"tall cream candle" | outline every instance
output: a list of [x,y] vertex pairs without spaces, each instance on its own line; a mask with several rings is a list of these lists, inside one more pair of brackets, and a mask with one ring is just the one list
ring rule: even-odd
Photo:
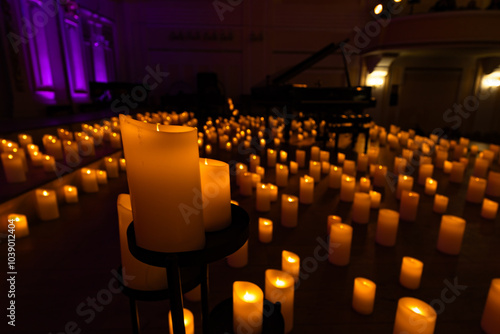
[[448,215],[443,215],[441,221],[438,238],[437,245],[437,249],[442,252],[447,254],[454,255],[459,255],[466,225],[466,221],[462,218],[456,216]]
[[273,221],[269,219],[260,217],[258,221],[258,231],[259,241],[263,243],[268,243],[272,241],[273,233]]
[[351,175],[349,176],[355,177],[356,175],[356,165],[355,161],[351,160],[344,160],[343,165],[343,170],[344,174]]
[[331,228],[329,246],[329,256],[328,258],[330,263],[340,266],[344,266],[349,264],[350,259],[352,236],[353,231],[352,227],[346,224],[339,223],[335,223],[331,225]]
[[396,242],[398,228],[399,222],[399,212],[393,210],[387,209],[380,209],[379,211],[376,230],[376,235],[375,239],[378,244],[385,246],[394,246]]
[[437,189],[437,185],[438,185],[437,181],[429,177],[426,180],[425,187],[425,191],[424,191],[426,195],[430,195],[431,196],[435,194]]
[[305,167],[306,157],[306,152],[303,150],[296,149],[296,160],[300,168],[304,168]]
[[500,197],[500,172],[489,171],[488,176],[488,180],[487,187],[485,193],[490,196],[496,197]]
[[368,223],[370,214],[370,195],[366,193],[362,192],[355,192],[354,197],[352,209],[352,221],[359,223],[364,224]]
[[36,200],[36,206],[37,214],[40,220],[51,220],[59,218],[59,213],[57,199],[55,190],[37,189],[35,192]]
[[305,204],[312,204],[314,199],[314,179],[308,175],[304,175],[304,176],[300,178],[300,187],[299,191],[300,193],[299,197],[300,199],[300,203]]
[[267,166],[269,167],[273,167],[276,165],[277,157],[277,151],[273,149],[268,148],[267,151]]
[[370,190],[371,183],[369,178],[365,177],[361,177],[359,183],[359,190],[360,192],[364,192],[368,193]]
[[449,179],[450,182],[457,183],[461,183],[463,180],[465,170],[465,166],[461,163],[456,161],[453,161]]
[[441,214],[446,212],[449,200],[447,196],[436,194],[434,198],[433,209],[434,212],[441,213]]
[[249,333],[260,334],[262,330],[263,318],[264,294],[258,286],[252,283],[243,281],[235,281],[233,284],[233,329],[234,333]]
[[376,290],[376,284],[372,281],[368,279],[361,277],[356,277],[354,280],[354,284],[352,302],[352,306],[355,311],[359,313],[364,315],[368,315],[373,312]]
[[481,327],[486,333],[490,334],[499,333],[500,331],[500,278],[494,278],[491,282],[488,293],[484,309],[482,314],[481,321]]
[[489,160],[480,158],[479,157],[475,159],[475,161],[473,171],[473,176],[482,178],[486,178],[489,166]]
[[470,178],[466,195],[466,201],[473,203],[481,203],[484,197],[485,191],[486,191],[487,183],[486,179],[471,176]]
[[317,183],[321,180],[321,163],[318,161],[309,160],[309,174],[313,179],[314,177],[314,182]]
[[412,190],[414,181],[413,177],[405,175],[400,174],[398,177],[398,182],[396,192],[396,196],[399,200],[401,198],[401,194],[403,190],[410,191]]
[[328,184],[330,188],[337,189],[341,187],[341,183],[343,171],[341,167],[331,165],[330,167],[329,178],[329,182]]
[[335,223],[342,223],[342,219],[340,216],[336,215],[329,215],[327,218],[327,234],[329,237],[331,230],[331,225]]
[[281,313],[283,317],[285,325],[285,333],[289,333],[293,330],[294,308],[294,290],[295,282],[293,277],[289,274],[283,271],[271,269],[265,270],[265,298],[273,303],[280,302],[281,304]]
[[419,200],[419,193],[403,190],[402,193],[399,213],[402,220],[411,221],[415,221],[417,216]]
[[374,209],[380,207],[381,197],[381,193],[379,192],[370,190],[369,192],[370,198],[370,203],[371,201],[370,208]]
[[281,270],[288,273],[289,274],[294,278],[295,282],[296,283],[297,283],[299,279],[300,267],[300,257],[296,254],[292,252],[284,250],[282,252],[282,261]]
[[89,193],[97,192],[99,189],[97,179],[97,174],[95,170],[93,169],[83,168],[85,169],[81,169],[80,173],[81,181],[81,186],[83,191]]
[[119,176],[119,169],[118,160],[111,157],[108,157],[104,158],[104,163],[107,174],[109,178],[118,178]]
[[21,157],[15,155],[10,152],[6,153],[1,153],[1,158],[4,172],[6,179],[8,183],[18,183],[26,181],[26,176]]
[[276,164],[275,173],[276,171],[276,185],[279,187],[285,187],[288,185],[288,181],[289,171],[288,166],[281,164]]
[[379,165],[375,168],[374,175],[374,183],[373,181],[374,186],[379,187],[384,187],[386,183],[387,166]]
[[252,179],[253,177],[253,173],[249,172],[243,172],[240,177],[240,187],[239,189],[240,195],[245,196],[251,196],[253,191],[253,183]]
[[356,179],[351,176],[344,174],[342,176],[341,185],[340,196],[340,200],[346,202],[352,202],[354,198],[355,188],[355,180]]
[[419,168],[419,173],[418,182],[420,185],[424,185],[426,181],[426,178],[432,178],[434,167],[434,165],[430,164],[421,164]]
[[260,183],[259,184],[256,189],[256,210],[259,212],[266,212],[270,211],[271,205],[270,207],[271,202],[270,197],[270,191],[269,186],[268,188],[266,184]]
[[298,167],[299,167],[298,163],[294,161],[290,161],[289,164],[289,168],[290,174],[297,174],[298,172]]
[[282,194],[281,205],[281,225],[288,227],[296,227],[298,222],[298,205],[299,201],[297,197],[292,195]]

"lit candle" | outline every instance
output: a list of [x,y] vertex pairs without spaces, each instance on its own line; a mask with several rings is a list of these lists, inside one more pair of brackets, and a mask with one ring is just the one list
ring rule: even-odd
[[387,166],[379,165],[375,168],[374,173],[374,178],[373,185],[377,187],[384,187],[386,182]]
[[126,172],[126,160],[124,158],[120,158],[122,159],[119,159],[119,164],[120,170],[124,172],[125,170]]
[[495,219],[498,211],[499,203],[485,198],[483,201],[482,205],[481,214],[482,217],[488,219]]
[[43,164],[43,155],[38,151],[32,151],[30,154],[30,158],[33,165],[33,166],[38,167],[42,166]]
[[241,268],[247,265],[248,263],[248,239],[243,246],[235,252],[227,257],[226,259],[229,266],[235,268]]
[[491,282],[481,320],[481,328],[487,333],[491,334],[500,332],[500,279],[495,277]]
[[92,169],[82,169],[80,174],[81,176],[81,186],[83,191],[89,193],[97,192],[99,190],[96,171]]
[[256,191],[256,210],[259,212],[266,212],[270,211],[270,202],[271,204],[270,195],[270,191],[269,187],[266,186],[266,184],[261,183],[257,186]]
[[344,266],[349,264],[350,258],[352,235],[353,230],[351,226],[341,223],[335,223],[331,225],[329,248],[329,262],[336,265],[340,266]]
[[448,215],[443,215],[441,221],[438,238],[437,245],[437,249],[442,252],[447,254],[454,255],[458,255],[460,252],[461,246],[466,225],[466,221],[462,218],[456,216]]
[[81,160],[81,158],[78,151],[78,146],[77,142],[69,141],[63,141],[63,147],[65,158],[66,163],[70,166],[76,166],[80,164]]
[[321,177],[321,163],[317,161],[310,160],[309,163],[309,173],[312,178],[314,178],[314,182],[317,183],[320,181]]
[[381,197],[381,193],[378,193],[380,192],[370,190],[369,192],[370,198],[370,208],[374,209],[380,207]]
[[439,148],[436,152],[435,162],[436,168],[440,168],[440,169],[444,168],[445,161],[447,161],[448,157],[448,151],[444,149]]
[[488,174],[488,181],[486,190],[486,194],[490,196],[496,197],[500,197],[500,172],[496,172],[490,171]]
[[38,218],[42,220],[50,220],[55,219],[59,217],[58,203],[57,202],[56,192],[53,190],[37,189],[35,195],[36,193],[36,207]]
[[418,299],[410,297],[404,297],[399,299],[398,304],[393,332],[395,334],[400,334],[404,333],[413,334],[433,334],[434,332],[437,315],[436,311],[428,304]]
[[296,160],[300,168],[304,168],[305,166],[306,152],[303,150],[296,150]]
[[9,225],[13,224],[15,231],[15,237],[16,239],[25,237],[29,235],[29,228],[26,216],[21,214],[13,213],[8,215],[8,221]]
[[289,166],[290,175],[291,174],[297,174],[298,172],[298,163],[294,161],[290,161]]
[[311,146],[311,151],[310,149],[311,156],[310,160],[319,161],[320,161],[320,148],[317,146]]
[[254,173],[256,172],[256,167],[259,166],[260,166],[260,156],[253,154],[251,154],[250,157],[250,171]]
[[421,164],[419,168],[419,173],[418,182],[420,185],[424,185],[426,183],[426,179],[428,178],[432,178],[434,167],[432,164]]
[[418,289],[420,285],[423,268],[423,262],[417,259],[410,257],[403,257],[402,262],[399,281],[401,285],[409,289]]
[[54,156],[44,155],[42,161],[42,165],[45,172],[55,172],[56,170],[56,162]]
[[25,147],[32,143],[32,136],[25,134],[19,134],[18,137],[19,144],[21,147]]
[[107,157],[105,158],[104,159],[104,163],[107,174],[109,178],[118,178],[119,176],[119,169],[118,160],[114,159],[111,157]]
[[25,150],[22,148],[13,148],[10,154],[20,157],[22,161],[24,171],[27,172],[28,172],[28,165],[27,163]]
[[[298,197],[285,194],[282,194],[281,205],[281,225],[288,227],[296,227],[298,222]],[[309,182],[312,184],[314,182]]]
[[236,183],[239,187],[241,183],[241,178],[243,174],[243,173],[248,171],[248,168],[246,164],[242,163],[236,163],[235,167],[236,175]]
[[351,160],[344,160],[343,165],[343,173],[353,177],[357,176],[356,175],[356,165],[355,161]]
[[205,147],[205,152],[208,156],[209,155],[212,153],[212,146],[209,144],[208,143]]
[[372,313],[374,305],[376,290],[376,284],[372,281],[362,277],[358,277],[354,279],[354,285],[352,301],[352,306],[355,311],[359,313],[364,315],[368,315]]
[[225,146],[225,150],[228,152],[231,152],[232,148],[232,143],[230,142],[226,142]]
[[257,166],[256,169],[256,175],[257,173],[260,177],[260,180],[263,180],[265,176],[265,168],[261,166]]
[[[189,310],[185,308],[183,308],[184,326],[185,330],[185,334],[194,334],[194,318],[193,313]],[[174,333],[173,325],[172,320],[172,315],[170,310],[169,312],[168,318],[169,320],[169,325],[170,333]]]
[[402,220],[411,221],[415,221],[418,209],[419,197],[419,193],[403,190],[402,193],[399,213]]
[[405,158],[401,157],[395,157],[394,164],[394,168],[393,172],[397,175],[402,174],[405,172],[407,164],[407,160]]
[[376,230],[376,236],[375,238],[377,243],[384,246],[394,246],[396,242],[399,220],[399,214],[397,211],[388,209],[380,209],[379,211]]
[[289,333],[293,330],[294,298],[294,288],[295,282],[293,277],[289,274],[283,271],[271,269],[265,270],[265,298],[273,303],[280,302],[281,304],[281,313],[283,317],[285,326],[285,333]]
[[331,228],[332,224],[337,223],[342,223],[342,219],[340,216],[334,215],[329,215],[327,218],[327,235],[329,236],[331,232]]
[[259,218],[258,225],[259,241],[263,243],[268,243],[272,241],[273,231],[273,224],[272,220],[264,218]]
[[426,179],[425,188],[425,194],[431,196],[435,194],[437,189],[437,185],[438,185],[437,181],[429,177]]
[[300,178],[300,192],[299,196],[300,200],[300,203],[305,204],[312,204],[314,199],[314,179],[308,175],[304,175],[304,176]]
[[471,176],[470,178],[466,195],[466,201],[474,203],[481,203],[484,197],[485,192],[487,184],[487,183],[486,179]]
[[328,174],[330,169],[330,163],[326,161],[321,161],[321,173],[324,174]]
[[359,153],[358,155],[357,162],[357,171],[366,172],[368,167],[368,155],[367,155],[363,153]]
[[13,148],[18,148],[18,144],[14,142],[3,140],[2,141],[2,152],[3,152],[7,153],[12,151]]
[[250,196],[252,195],[253,183],[253,173],[247,172],[243,172],[240,178],[240,187],[239,189],[240,195],[245,196]]
[[342,167],[334,166],[330,166],[329,179],[329,186],[330,188],[337,189],[341,187],[341,183],[343,171]]
[[453,166],[452,162],[448,161],[444,161],[443,170],[444,173],[446,174],[450,174]]
[[110,143],[112,148],[117,149],[121,149],[122,145],[121,140],[121,136],[119,133],[113,132],[110,136]]
[[367,153],[368,157],[368,163],[371,164],[375,164],[379,155],[380,149],[379,147],[373,146],[369,148]]
[[282,252],[282,268],[281,270],[291,275],[294,279],[295,283],[298,282],[299,278],[300,266],[300,257],[296,254],[295,253],[284,250]]
[[263,320],[264,295],[261,289],[256,285],[252,283],[243,281],[235,281],[233,284],[233,329],[234,333],[253,333],[257,334],[261,333]]
[[340,200],[346,202],[352,202],[354,198],[355,188],[355,178],[345,174],[342,175],[341,185],[340,196]]
[[279,187],[285,187],[288,185],[288,181],[289,171],[288,166],[281,164],[277,164],[275,169],[276,175],[276,185]]
[[94,141],[94,137],[85,136],[78,141],[79,152],[81,156],[91,156],[95,155]]
[[267,149],[267,166],[269,167],[273,167],[276,165],[277,157],[277,151],[272,149]]
[[8,183],[17,183],[26,181],[26,175],[23,166],[22,158],[10,152],[6,153],[1,153],[1,158],[4,171],[6,179]]
[[447,196],[436,194],[434,198],[433,211],[437,213],[441,213],[441,214],[446,212],[448,203],[449,200]]
[[269,183],[266,184],[270,191],[270,198],[271,202],[273,202],[277,201],[278,197],[278,187],[276,185]]
[[369,178],[363,177],[361,177],[359,183],[359,190],[360,192],[364,192],[368,193],[370,190],[371,183]]
[[63,187],[63,191],[66,204],[67,203],[77,203],[78,201],[78,190],[76,187],[68,185],[66,185]]
[[486,178],[489,166],[489,160],[480,158],[479,157],[475,160],[473,172],[473,176],[482,178]]
[[[127,231],[128,227],[133,220],[132,210],[130,196],[129,194],[118,194],[117,207],[119,227],[121,262],[121,263],[127,274],[135,276],[133,280],[125,280],[124,284],[128,287],[138,290],[144,291],[159,290],[166,289],[167,285],[166,280],[166,272],[164,268],[148,265],[136,259],[130,252],[128,245]],[[69,194],[76,193],[76,187],[70,187],[73,189],[67,193]]]
[[449,179],[450,182],[457,183],[461,183],[463,180],[464,175],[465,167],[462,163],[455,161],[453,161]]
[[322,161],[329,162],[330,160],[330,152],[328,151],[321,150],[320,153],[320,161]]
[[98,184],[107,184],[107,172],[103,170],[97,170],[96,172],[96,176]]
[[280,162],[284,164],[287,162],[287,156],[288,156],[286,151],[281,150],[280,153]]
[[344,153],[340,153],[340,151],[337,155],[337,163],[338,165],[342,164],[342,166],[345,160],[345,155]]
[[366,193],[362,192],[355,192],[354,197],[352,209],[352,221],[359,223],[364,224],[368,223],[370,214],[370,195]]

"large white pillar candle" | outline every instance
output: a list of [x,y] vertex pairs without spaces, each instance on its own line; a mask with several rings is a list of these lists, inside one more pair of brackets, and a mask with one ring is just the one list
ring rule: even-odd
[[203,203],[203,221],[206,232],[218,231],[227,228],[231,223],[231,193],[230,188],[229,165],[224,162],[212,159],[200,158],[199,162],[201,182],[201,188]]
[[304,175],[304,176],[300,178],[300,188],[299,193],[300,191],[299,199],[300,197],[300,203],[305,204],[312,204],[314,199],[314,179],[308,175]]
[[463,180],[465,170],[465,166],[461,163],[456,161],[453,161],[449,179],[450,182],[457,183],[461,183]]
[[336,189],[340,188],[341,184],[342,176],[343,172],[342,167],[335,166],[331,165],[330,167],[329,178],[329,187],[335,189]]
[[59,218],[59,213],[56,192],[53,190],[40,189],[36,189],[35,193],[36,199],[36,207],[38,218],[42,220],[51,220]]
[[108,157],[104,158],[104,163],[107,174],[109,178],[118,178],[119,176],[119,169],[118,160],[111,157]]
[[396,242],[398,228],[399,222],[399,212],[394,210],[386,209],[380,209],[379,211],[376,230],[376,236],[375,238],[377,243],[384,246],[394,246]]
[[270,205],[271,202],[270,197],[270,190],[268,186],[267,188],[267,185],[263,183],[259,183],[259,184],[256,188],[256,210],[259,212],[266,212],[270,211],[271,206]]
[[398,174],[398,182],[396,192],[396,196],[399,200],[401,198],[401,194],[403,190],[411,191],[413,187],[414,180],[413,177],[405,175],[400,174],[399,176]]
[[496,172],[490,171],[488,174],[488,181],[486,190],[486,194],[490,196],[496,197],[500,197],[500,172]]
[[386,182],[387,166],[379,165],[375,168],[374,173],[374,183],[373,181],[374,186],[379,187],[384,187]]
[[117,205],[120,242],[121,262],[124,272],[135,277],[131,280],[125,280],[124,284],[128,287],[133,289],[145,291],[159,290],[167,288],[167,283],[166,270],[163,268],[148,265],[138,260],[131,254],[128,246],[127,229],[133,219],[130,195],[128,194],[118,194]]
[[456,216],[448,215],[443,215],[441,221],[438,238],[437,245],[437,249],[442,252],[447,254],[454,255],[459,255],[461,247],[464,233],[466,225],[466,221],[462,218]]
[[240,268],[245,267],[248,263],[248,239],[243,246],[239,249],[233,253],[229,255],[226,259],[229,266],[235,268]]
[[298,165],[300,168],[304,168],[305,166],[306,156],[306,152],[303,150],[298,150],[297,148],[296,153],[296,158],[295,160],[297,161]]
[[495,219],[498,211],[499,203],[485,198],[483,200],[481,212],[481,216],[486,219]]
[[370,195],[366,193],[362,192],[355,192],[354,197],[352,209],[352,221],[359,223],[364,224],[368,223],[370,214]]
[[374,305],[376,290],[376,284],[372,281],[362,277],[356,277],[354,280],[354,284],[352,300],[352,306],[355,311],[359,313],[364,315],[368,315],[372,313]]
[[288,273],[289,274],[294,278],[296,284],[297,281],[298,283],[299,278],[300,268],[300,257],[296,254],[295,253],[284,250],[282,252],[282,261],[281,270]]
[[355,178],[351,176],[344,174],[342,176],[341,185],[340,196],[340,200],[346,202],[352,202],[354,198],[355,188]]
[[281,164],[276,164],[275,173],[276,171],[276,185],[279,187],[286,187],[288,184],[288,177],[289,173],[288,166]]
[[26,174],[23,165],[22,158],[11,153],[13,152],[6,153],[1,153],[1,158],[5,176],[8,183],[17,183],[26,181]]
[[423,268],[423,262],[417,259],[410,257],[403,257],[402,262],[400,273],[400,277],[399,280],[401,285],[409,289],[418,289],[420,285]]
[[434,167],[434,165],[430,164],[421,164],[419,168],[419,173],[418,182],[420,185],[424,185],[426,181],[426,178],[432,178]]
[[281,304],[281,313],[283,317],[285,325],[285,333],[290,333],[293,328],[294,302],[294,290],[295,282],[293,277],[289,274],[283,271],[272,269],[265,270],[265,298],[273,303],[280,302]]
[[277,157],[277,151],[269,148],[268,150],[267,148],[267,166],[269,167],[273,167],[276,165]]
[[344,266],[349,264],[350,259],[352,236],[353,231],[352,227],[346,224],[340,223],[335,223],[331,225],[329,245],[329,262],[336,265],[340,266]]
[[403,190],[402,193],[399,213],[402,220],[411,221],[415,221],[418,209],[419,199],[419,193]]
[[292,195],[282,194],[281,203],[281,225],[288,227],[296,227],[298,222],[298,205],[299,201],[297,197]]
[[436,311],[428,304],[418,299],[410,297],[404,297],[399,299],[398,304],[393,332],[393,334],[433,334],[434,332],[437,315]]
[[247,333],[260,334],[262,331],[263,316],[264,294],[258,286],[250,282],[240,281],[235,281],[233,284],[233,329],[234,333]]
[[445,213],[447,209],[448,203],[449,200],[447,196],[436,194],[434,198],[433,209],[434,212],[439,213]]
[[[194,334],[194,327],[195,329],[194,322],[194,317],[193,313],[189,310],[185,308],[183,308],[184,325],[185,333],[186,334]],[[168,315],[169,323],[169,327],[170,333],[174,334],[173,326],[172,317],[171,311],[170,310]]]
[[485,192],[487,184],[487,183],[486,179],[471,176],[470,178],[466,195],[466,201],[474,203],[481,203],[484,197]]
[[313,179],[314,177],[314,182],[317,183],[320,181],[321,177],[321,163],[318,161],[309,160],[309,174]]
[[196,128],[145,123],[120,115],[121,130],[125,157],[127,161],[127,176],[132,204],[137,245],[150,250],[166,252],[176,252],[202,249],[205,245],[205,232],[203,222],[199,157]]
[[500,333],[500,279],[495,277],[491,282],[481,320],[481,327],[486,333],[491,334]]
[[15,231],[15,237],[16,239],[25,237],[29,235],[29,228],[26,216],[22,214],[12,213],[13,214],[9,214],[7,218],[8,220],[9,225],[13,224]]
[[273,231],[273,221],[269,219],[260,217],[258,221],[258,229],[259,241],[263,243],[268,243],[272,241]]

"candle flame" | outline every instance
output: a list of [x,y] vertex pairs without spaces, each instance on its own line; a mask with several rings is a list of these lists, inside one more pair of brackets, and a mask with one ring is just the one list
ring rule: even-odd
[[112,162],[114,160],[112,158],[108,158],[108,162]]
[[112,136],[115,137],[118,135],[115,133],[113,133]]
[[85,140],[89,140],[89,137],[87,136],[84,137]]
[[249,293],[250,292],[246,291],[244,297],[243,295],[243,299],[247,302],[251,302],[255,300],[256,299],[254,295]]
[[39,152],[38,154],[38,151],[36,151],[32,154],[35,156],[38,156]]
[[276,280],[276,286],[281,287],[285,285],[285,282],[281,280],[278,278]]
[[67,145],[71,145],[73,143],[71,141],[67,141]]
[[9,159],[13,159],[13,155],[10,155],[9,153],[8,158]]
[[23,139],[27,139],[27,136],[25,135],[22,136]]
[[20,221],[20,218],[16,216],[15,221],[16,219],[16,222]]
[[244,166],[243,165],[239,165],[239,169],[244,169]]
[[10,141],[7,145],[8,147],[12,147],[13,145]]
[[103,173],[103,171],[100,170],[99,173],[101,176]]
[[206,157],[204,162],[206,166],[207,164],[208,166],[208,161]]
[[87,169],[86,173],[89,174],[91,174],[91,170],[89,169]]
[[72,187],[68,187],[68,191],[71,192],[73,191],[73,188]]
[[287,261],[291,263],[295,263],[296,261],[296,259],[290,256],[287,258]]
[[288,197],[288,202],[292,202],[295,200],[291,197]]
[[159,131],[159,125],[161,124],[157,123],[156,125],[156,129],[159,133],[160,129]]
[[284,168],[283,165],[280,165],[279,168],[282,169]]
[[34,149],[35,148],[35,144],[34,146],[33,144],[29,146],[30,149]]
[[263,223],[265,225],[269,225],[272,223],[268,220],[264,220]]
[[44,195],[42,196],[48,196],[49,194],[45,189],[42,194]]
[[417,307],[411,307],[410,309],[416,313],[421,314],[423,314],[422,310],[421,310]]
[[50,160],[50,156],[46,155],[45,158],[47,161]]

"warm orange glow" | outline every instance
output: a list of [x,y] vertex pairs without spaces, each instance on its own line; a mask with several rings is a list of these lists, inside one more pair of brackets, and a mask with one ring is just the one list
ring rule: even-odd
[[292,202],[295,200],[293,198],[289,197],[288,198],[288,202]]
[[208,165],[208,161],[205,157],[205,162],[204,160],[205,165]]
[[421,310],[417,307],[410,307],[410,309],[416,313],[421,314],[423,314],[422,310]]
[[278,278],[276,278],[276,280],[275,285],[279,287],[283,287],[285,284],[286,283]]
[[85,140],[89,140],[89,137],[87,136],[84,137]]
[[7,145],[9,148],[13,146],[13,145],[10,141]]
[[252,302],[256,299],[255,295],[251,294],[247,291],[246,290],[244,297],[243,295],[243,299],[247,302]]
[[34,156],[38,156],[39,152],[37,151],[36,150],[33,154]]
[[9,153],[8,158],[9,159],[13,159],[13,155],[10,155]]
[[117,133],[113,133],[112,136],[115,137],[117,136]]
[[50,160],[50,156],[46,155],[45,158],[45,160],[49,161]]
[[27,136],[25,135],[22,136],[23,139],[27,139]]
[[377,15],[381,13],[383,9],[383,5],[381,4],[377,4],[379,5],[375,6],[374,11],[375,15],[376,13]]
[[108,158],[108,162],[113,162],[113,159],[112,158]]
[[89,174],[91,174],[91,170],[89,169],[87,169],[86,173]]
[[44,195],[42,196],[48,196],[49,194],[45,189],[42,194]]
[[287,259],[287,261],[291,263],[295,263],[296,261],[296,259],[289,256]]
[[73,189],[72,187],[68,187],[67,189],[70,193],[71,191],[72,193]]

